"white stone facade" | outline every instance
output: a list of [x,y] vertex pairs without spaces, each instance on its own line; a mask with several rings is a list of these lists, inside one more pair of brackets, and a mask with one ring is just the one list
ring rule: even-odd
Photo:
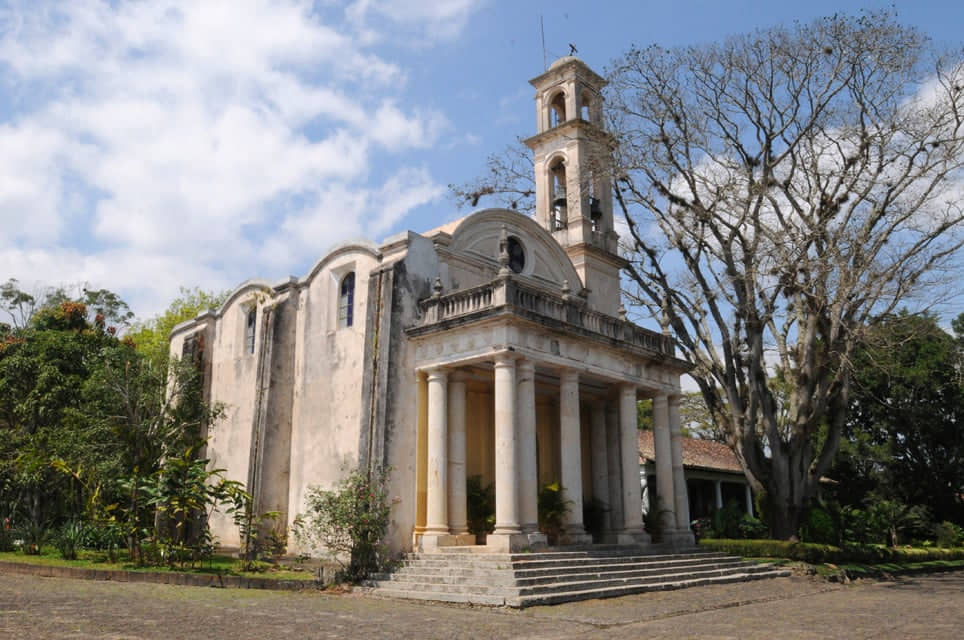
[[[207,453],[213,466],[249,487],[259,511],[277,510],[288,525],[303,508],[308,486],[331,487],[348,467],[391,466],[392,524],[389,543],[394,551],[476,543],[466,527],[466,477],[477,476],[496,487],[495,530],[485,540],[492,550],[516,550],[546,543],[539,531],[536,496],[540,486],[559,481],[571,505],[560,544],[589,544],[580,506],[592,496],[607,506],[604,529],[595,532],[595,542],[646,543],[641,514],[636,399],[654,397],[657,470],[668,510],[667,539],[681,546],[691,541],[678,443],[680,376],[689,366],[675,357],[671,338],[636,327],[622,317],[612,204],[601,147],[608,139],[601,127],[601,79],[576,58],[563,58],[535,80],[539,133],[526,142],[534,150],[538,209],[534,219],[511,210],[487,209],[425,234],[410,232],[391,238],[378,247],[362,242],[343,244],[318,262],[308,275],[272,285],[253,281],[239,287],[221,309],[176,327],[171,339],[171,354],[197,351],[205,369],[207,399],[225,404],[227,416],[211,428]],[[239,545],[238,532],[225,517],[211,522],[222,545]]]

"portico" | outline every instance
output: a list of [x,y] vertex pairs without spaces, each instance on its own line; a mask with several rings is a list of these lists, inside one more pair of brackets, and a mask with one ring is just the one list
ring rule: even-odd
[[665,337],[585,309],[579,302],[538,290],[510,275],[502,275],[483,287],[444,295],[441,291],[423,302],[423,323],[407,332],[416,345],[418,397],[423,404],[416,464],[425,486],[419,485],[417,511],[414,546],[423,550],[475,543],[466,526],[466,477],[478,474],[495,485],[495,528],[486,538],[486,549],[505,552],[544,547],[548,541],[538,528],[537,496],[541,486],[558,481],[569,507],[559,545],[584,545],[594,542],[583,521],[583,503],[592,497],[607,508],[602,529],[596,532],[595,542],[640,545],[651,541],[643,527],[637,439],[637,398],[654,398],[660,469],[667,479],[661,497],[667,519],[664,527],[670,541],[684,544],[689,537],[688,515],[679,505],[686,502],[681,460],[673,456],[673,435],[679,433],[678,388],[675,384],[686,365],[672,356],[672,343]]

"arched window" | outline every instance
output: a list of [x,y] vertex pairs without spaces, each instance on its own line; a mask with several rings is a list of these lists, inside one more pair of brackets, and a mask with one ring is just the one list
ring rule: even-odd
[[568,218],[567,207],[567,196],[566,187],[567,181],[565,163],[562,158],[558,158],[551,163],[549,171],[550,185],[550,192],[549,231],[556,231],[566,227]]
[[588,91],[583,91],[580,97],[580,116],[582,120],[594,122],[592,106],[592,94]]
[[246,313],[245,339],[245,347],[248,354],[253,354],[255,350],[256,322],[257,320],[257,311],[256,307],[253,307]]
[[349,327],[353,325],[353,314],[355,283],[355,275],[353,271],[343,277],[340,286],[340,292],[338,312],[338,327]]
[[550,103],[550,126],[553,127],[560,125],[566,121],[566,117],[565,94],[560,91],[553,98]]

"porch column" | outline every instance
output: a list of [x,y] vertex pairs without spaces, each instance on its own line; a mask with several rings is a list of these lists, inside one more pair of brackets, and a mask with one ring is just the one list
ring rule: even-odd
[[722,509],[723,507],[723,503],[721,487],[721,480],[713,480],[714,484],[715,506],[717,510]]
[[682,439],[680,409],[680,396],[671,394],[668,398],[668,415],[671,445],[674,496],[675,524],[676,530],[674,544],[682,546],[695,544],[695,539],[690,529],[690,514],[688,493],[684,470],[682,450]]
[[669,424],[668,397],[664,395],[658,395],[653,398],[654,440],[655,460],[658,496],[657,503],[651,507],[658,509],[663,515],[662,523],[664,535],[674,531],[676,526],[674,485],[671,442]]
[[582,485],[582,464],[578,372],[566,368],[560,375],[560,442],[561,480],[564,499],[568,501],[568,511],[565,518],[565,543],[571,544],[591,542],[585,533],[582,517],[583,496]]
[[668,398],[668,413],[671,438],[671,447],[676,518],[676,527],[680,530],[689,530],[689,524],[690,520],[687,488],[684,471],[682,451],[682,439],[680,409],[680,396],[674,395]]
[[467,500],[465,462],[466,448],[466,385],[464,372],[455,371],[449,378],[448,396],[448,522],[451,533],[455,535],[468,534],[467,519]]
[[749,516],[754,517],[754,506],[752,492],[751,488],[748,483],[745,487],[745,496],[746,512]]
[[524,545],[520,522],[519,501],[519,490],[517,477],[518,445],[516,401],[517,395],[516,362],[510,354],[500,354],[494,363],[495,479],[496,501],[496,520],[494,532],[487,537],[487,546],[500,551],[517,551]]
[[520,360],[517,365],[518,381],[517,391],[518,431],[518,472],[520,521],[523,531],[529,538],[530,544],[545,545],[545,536],[538,531],[538,468],[536,436],[535,373],[535,364],[529,360]]
[[605,409],[607,454],[606,458],[608,475],[607,479],[609,512],[607,514],[607,531],[612,532],[621,531],[624,525],[623,510],[621,441],[619,414],[619,408],[616,402],[608,401]]
[[426,536],[448,535],[447,499],[447,372],[441,369],[433,369],[428,372],[428,418],[427,451],[428,472],[427,483],[427,508],[425,532]]
[[636,388],[632,385],[623,385],[620,389],[619,414],[620,421],[623,519],[623,530],[620,536],[620,541],[626,543],[637,542],[649,542],[649,536],[644,533],[641,508],[641,491]]
[[592,497],[608,510],[603,514],[603,529],[609,530],[607,522],[610,502],[608,476],[605,404],[598,402],[591,407],[591,430],[590,434],[592,479]]

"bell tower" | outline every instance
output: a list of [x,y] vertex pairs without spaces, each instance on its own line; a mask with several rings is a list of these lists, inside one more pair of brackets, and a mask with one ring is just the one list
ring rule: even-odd
[[533,151],[536,188],[536,221],[550,232],[568,254],[583,281],[591,308],[613,316],[617,316],[621,301],[619,272],[625,261],[618,255],[618,236],[614,230],[610,150],[611,138],[602,126],[602,89],[607,82],[576,57],[568,56],[555,61],[546,72],[530,81],[536,90],[537,134],[524,142]]

